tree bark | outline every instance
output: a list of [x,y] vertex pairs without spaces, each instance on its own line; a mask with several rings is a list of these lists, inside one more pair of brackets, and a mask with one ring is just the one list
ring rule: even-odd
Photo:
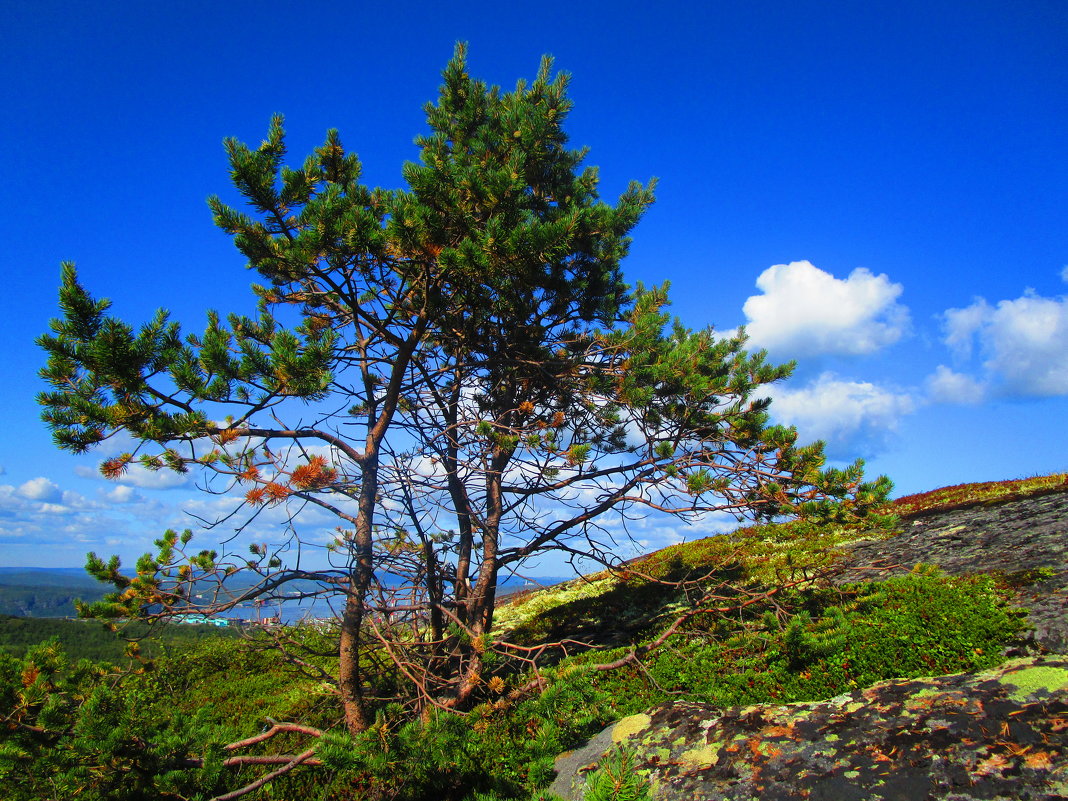
[[366,611],[366,601],[374,572],[373,549],[373,518],[378,487],[378,453],[369,451],[363,466],[363,476],[356,527],[354,534],[355,560],[350,576],[348,593],[342,618],[339,651],[339,688],[343,704],[346,727],[354,735],[366,729],[370,723],[370,714],[364,694],[364,681],[361,648],[364,644],[363,627]]

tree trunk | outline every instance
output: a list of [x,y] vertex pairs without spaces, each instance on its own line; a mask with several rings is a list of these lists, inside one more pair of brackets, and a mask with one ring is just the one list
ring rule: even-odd
[[474,692],[482,682],[483,657],[484,646],[480,639],[491,631],[495,602],[497,578],[497,570],[495,558],[482,564],[477,582],[468,601],[468,618],[470,622],[469,628],[473,641],[468,647],[461,674],[457,679],[455,694],[448,704],[451,708],[463,709],[469,706]]
[[358,589],[359,582],[358,569],[353,573],[351,594],[347,598],[342,619],[339,652],[339,687],[341,695],[346,725],[351,734],[356,734],[366,729],[369,724],[369,715],[363,693],[363,681],[360,648],[364,642],[361,634],[364,612],[363,598]]
[[363,628],[366,611],[366,601],[374,572],[373,549],[373,518],[378,488],[378,464],[377,453],[369,452],[363,466],[363,480],[354,535],[355,562],[350,573],[349,589],[342,618],[339,651],[339,685],[347,728],[354,734],[364,731],[370,723],[370,714],[364,694],[364,681],[361,650],[365,643]]

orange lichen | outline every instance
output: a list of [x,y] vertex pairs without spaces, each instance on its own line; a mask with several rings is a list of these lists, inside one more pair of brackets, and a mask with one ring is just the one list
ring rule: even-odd
[[1028,768],[1042,770],[1051,770],[1054,766],[1054,759],[1051,753],[1042,751],[1039,751],[1028,754],[1025,758],[1025,764]]
[[996,753],[979,762],[976,766],[976,773],[980,776],[1000,775],[1002,771],[1011,766],[1011,762],[1002,755]]
[[792,726],[784,726],[774,725],[764,729],[762,732],[763,736],[768,737],[793,737],[795,734],[794,730]]

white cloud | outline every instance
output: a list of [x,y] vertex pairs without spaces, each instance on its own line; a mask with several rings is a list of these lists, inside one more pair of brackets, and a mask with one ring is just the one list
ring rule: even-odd
[[896,302],[903,290],[902,285],[893,283],[885,274],[875,275],[865,268],[857,268],[845,279],[839,279],[806,261],[771,266],[758,277],[756,284],[763,294],[749,297],[742,308],[747,320],[746,329],[754,346],[787,352],[791,356],[826,354],[862,355],[871,353],[898,341],[909,327],[908,309]]
[[985,325],[989,323],[994,312],[984,299],[977,297],[971,306],[961,309],[949,309],[943,314],[945,335],[944,341],[958,359],[969,359],[972,354],[974,335]]
[[53,514],[61,512],[71,514],[92,512],[102,508],[99,504],[72,490],[62,490],[50,479],[39,477],[25,482],[17,488],[10,485],[0,485],[0,515],[30,515],[43,512]]
[[1068,282],[1068,265],[1065,265],[1062,269],[1060,274],[1063,281]]
[[1041,297],[1029,291],[1017,299],[999,301],[995,308],[979,297],[965,309],[948,309],[944,316],[945,342],[958,358],[969,359],[976,341],[984,359],[983,366],[1004,393],[1029,396],[1068,395],[1068,347],[1064,344],[1068,338],[1068,296],[1053,298]]
[[142,500],[142,496],[136,490],[129,486],[121,485],[103,493],[104,498],[114,503],[124,504],[136,502]]
[[63,490],[61,500],[64,505],[72,509],[83,510],[100,508],[100,504],[89,499],[77,492],[70,490]]
[[985,384],[969,376],[956,372],[944,365],[939,365],[933,374],[928,377],[925,383],[930,399],[935,402],[959,404],[978,404],[986,397],[986,388]]
[[66,515],[70,513],[71,509],[65,505],[46,502],[41,504],[38,511],[45,514],[62,515]]
[[29,480],[20,485],[18,489],[19,494],[26,498],[37,501],[49,502],[62,500],[62,493],[59,487],[49,479],[44,477],[38,477]]
[[797,426],[801,443],[821,438],[826,444],[829,457],[849,460],[874,453],[886,447],[901,418],[915,410],[917,404],[911,395],[886,389],[871,383],[841,380],[831,373],[824,373],[804,388],[794,390],[786,386],[769,387],[772,400],[771,413],[780,423]]

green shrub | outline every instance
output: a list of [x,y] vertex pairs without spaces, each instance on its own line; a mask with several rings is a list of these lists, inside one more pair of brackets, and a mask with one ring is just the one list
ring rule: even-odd
[[599,764],[597,769],[586,778],[584,801],[649,801],[651,785],[645,773],[637,770],[633,756],[627,749],[617,748],[604,757]]

